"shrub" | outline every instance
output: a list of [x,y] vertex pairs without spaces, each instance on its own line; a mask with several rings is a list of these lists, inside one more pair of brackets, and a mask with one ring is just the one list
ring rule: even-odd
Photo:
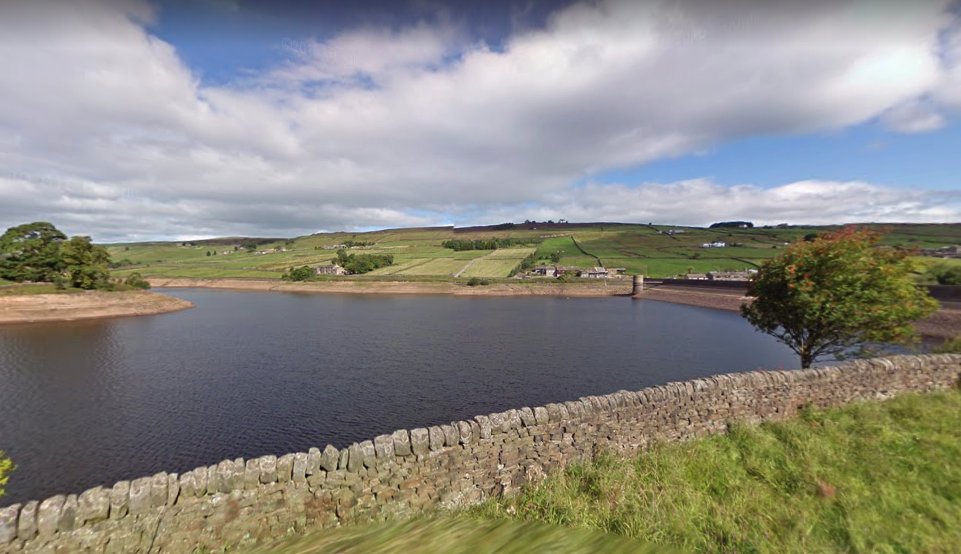
[[961,353],[961,335],[952,339],[945,340],[943,343],[934,348],[934,353]]
[[491,281],[486,279],[482,279],[478,277],[471,277],[468,281],[467,285],[472,287],[477,286],[486,286],[491,284]]
[[123,282],[124,285],[138,289],[146,290],[151,288],[150,283],[145,279],[138,272],[134,272],[129,275]]

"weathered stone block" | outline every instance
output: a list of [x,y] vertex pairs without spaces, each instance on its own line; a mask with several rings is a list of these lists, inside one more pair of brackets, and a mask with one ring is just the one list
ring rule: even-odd
[[[57,533],[59,526],[59,521],[65,499],[65,495],[58,495],[47,499],[40,503],[37,514],[37,527],[39,536],[43,539],[47,539]],[[4,544],[1,539],[0,544]]]
[[428,428],[429,436],[429,447],[431,451],[438,451],[443,449],[445,440],[443,430],[438,426],[433,426]]
[[537,424],[534,412],[531,408],[527,407],[522,407],[518,412],[521,422],[524,427],[532,427]]
[[307,457],[307,461],[305,473],[308,476],[316,474],[320,469],[320,463],[322,456],[321,452],[317,447],[313,447],[308,450]]
[[178,501],[180,491],[179,484],[179,477],[177,473],[171,473],[167,475],[168,485],[167,507],[172,506]]
[[511,409],[504,413],[507,418],[508,422],[508,427],[511,429],[518,430],[522,428],[522,425],[520,417],[519,411],[515,409]]
[[394,444],[394,451],[396,456],[408,456],[412,454],[409,432],[406,430],[398,430],[393,433],[392,437]]
[[459,439],[460,444],[466,445],[471,443],[472,437],[472,431],[471,427],[467,422],[463,421],[459,421],[455,424],[457,424]]
[[152,507],[158,507],[165,506],[167,502],[167,494],[168,478],[166,472],[161,472],[151,477],[150,494],[150,503]]
[[550,419],[548,411],[545,407],[535,407],[533,410],[537,426],[538,425],[543,425],[549,423]]
[[37,513],[39,505],[38,501],[31,501],[26,503],[20,511],[17,528],[17,538],[24,541],[33,539],[37,532]]
[[130,483],[127,481],[122,481],[115,484],[110,493],[110,519],[119,519],[127,515],[129,508],[129,499]]
[[346,469],[351,472],[356,472],[364,467],[364,454],[359,444],[354,443],[343,452],[348,452]]
[[413,454],[418,455],[426,454],[429,450],[429,430],[422,428],[410,430],[410,441]]
[[301,483],[306,481],[309,453],[304,453],[295,453],[292,469],[291,480],[296,483]]
[[548,414],[548,419],[550,423],[557,423],[562,421],[561,413],[558,405],[554,403],[550,403],[545,406]]
[[[109,516],[110,501],[108,492],[101,487],[97,487],[83,492],[78,496],[78,510],[77,521],[79,526],[83,526],[86,523],[91,523],[106,520]],[[59,508],[62,509],[62,503]]]
[[[246,461],[244,476],[244,488],[247,490],[255,490],[259,485],[260,470],[259,459],[252,459]],[[184,485],[184,479],[182,478],[181,483],[182,488],[185,492]]]
[[131,483],[130,488],[129,511],[130,515],[138,515],[146,513],[151,508],[151,490],[152,478],[148,477],[135,479]]
[[331,445],[326,445],[319,463],[320,467],[327,472],[336,471],[340,452]]
[[60,533],[68,532],[74,530],[79,527],[78,514],[79,505],[77,495],[72,494],[66,496],[61,512],[58,528]]
[[7,507],[0,508],[0,547],[12,542],[17,536],[17,525],[21,504],[15,504]]
[[391,435],[380,435],[375,438],[373,442],[375,449],[376,458],[381,461],[392,461],[394,457],[394,443]]
[[443,426],[442,424],[441,429],[444,435],[444,442],[445,446],[451,447],[457,445],[459,441],[458,431],[454,424],[448,424]]
[[263,484],[267,484],[276,482],[277,476],[277,457],[274,455],[268,455],[259,458],[260,470],[260,482]]
[[338,469],[347,470],[349,461],[349,451],[350,453],[349,447],[340,451],[340,455],[338,461]]
[[479,437],[482,439],[490,439],[492,432],[492,427],[490,419],[487,416],[480,415],[473,417],[473,421],[475,421],[479,427],[480,431]]
[[290,481],[292,473],[294,459],[292,454],[286,454],[277,459],[277,483],[285,483]]
[[369,440],[365,440],[358,444],[363,460],[363,465],[368,468],[374,468],[376,465],[376,455],[373,442]]
[[492,413],[488,415],[488,419],[491,429],[492,434],[500,434],[508,432],[510,429],[510,423],[505,413]]

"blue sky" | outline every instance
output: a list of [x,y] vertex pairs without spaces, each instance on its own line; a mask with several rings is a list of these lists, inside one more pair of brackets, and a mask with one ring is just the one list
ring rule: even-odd
[[405,2],[297,2],[82,0],[71,4],[21,3],[0,8],[0,227],[41,218],[104,241],[189,238],[230,235],[296,235],[318,231],[549,219],[639,221],[701,225],[724,219],[803,223],[961,221],[961,194],[954,153],[961,150],[961,4],[943,0],[912,3],[858,1],[795,3],[746,0],[706,3],[693,0],[495,1],[471,5],[425,0]]

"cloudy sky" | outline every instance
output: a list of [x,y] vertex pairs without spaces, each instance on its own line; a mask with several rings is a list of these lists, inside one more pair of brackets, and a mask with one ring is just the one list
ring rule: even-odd
[[98,241],[173,239],[232,235],[291,236],[320,231],[556,219],[701,225],[744,218],[757,223],[961,222],[961,2],[709,0],[618,1],[494,0],[472,7],[430,0],[403,3],[209,0],[167,2],[138,0],[8,0],[0,3],[0,228],[35,220],[49,220],[67,233],[92,235]]

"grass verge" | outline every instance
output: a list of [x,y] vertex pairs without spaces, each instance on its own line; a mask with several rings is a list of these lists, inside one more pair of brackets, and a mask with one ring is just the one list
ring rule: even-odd
[[952,392],[904,396],[881,403],[862,403],[838,410],[806,410],[798,420],[754,427],[734,426],[728,434],[682,444],[664,444],[630,458],[603,452],[593,463],[577,465],[514,497],[494,500],[472,510],[472,516],[539,522],[612,533],[691,552],[730,553],[884,552],[895,553],[956,553],[961,535],[961,392]]
[[251,552],[281,554],[382,554],[405,553],[430,554],[583,554],[602,552],[609,554],[666,554],[678,551],[644,544],[634,539],[589,531],[552,526],[534,522],[484,521],[462,518],[447,519],[419,519],[401,523],[383,523],[324,531],[294,541],[270,543]]

